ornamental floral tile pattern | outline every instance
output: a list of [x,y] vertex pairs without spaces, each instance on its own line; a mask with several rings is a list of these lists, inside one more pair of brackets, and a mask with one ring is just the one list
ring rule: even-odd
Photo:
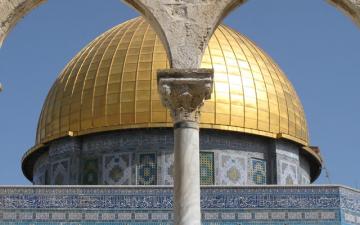
[[298,176],[297,165],[294,163],[282,160],[280,160],[280,171],[281,169],[280,178],[280,185],[294,185],[298,184]]
[[84,160],[83,171],[83,176],[82,180],[84,185],[97,185],[98,183],[99,178],[98,173],[98,164],[99,160],[96,158],[92,159],[88,159]]
[[116,154],[110,154],[103,156],[103,183],[107,185],[127,185],[131,184],[131,174],[132,166],[131,168],[132,154],[130,153],[120,153]]
[[143,154],[139,154],[138,174],[138,184],[141,185],[156,185],[157,183],[157,158],[156,153],[145,153]]
[[213,185],[214,183],[214,153],[210,152],[200,152],[200,181],[201,185]]
[[220,154],[220,167],[219,174],[220,172],[218,179],[220,179],[219,185],[245,185],[247,180],[247,158],[238,154],[234,153],[222,153],[224,154]]
[[266,170],[266,161],[264,160],[251,158],[250,161],[251,161],[250,176],[250,184],[259,185],[263,185],[267,183],[267,178],[266,180],[267,175]]
[[64,185],[69,184],[69,160],[67,159],[65,160],[61,160],[53,163],[51,167],[52,171],[51,182],[51,184],[56,185]]

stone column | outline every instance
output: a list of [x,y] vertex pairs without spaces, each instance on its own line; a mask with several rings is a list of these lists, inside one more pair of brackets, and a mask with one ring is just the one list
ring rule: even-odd
[[174,225],[201,225],[200,188],[200,174],[199,151],[199,134],[200,108],[205,100],[211,97],[213,82],[213,70],[203,69],[194,69],[190,70],[178,69],[171,69],[167,70],[162,70],[158,72],[158,87],[162,102],[166,107],[170,109],[174,125]]

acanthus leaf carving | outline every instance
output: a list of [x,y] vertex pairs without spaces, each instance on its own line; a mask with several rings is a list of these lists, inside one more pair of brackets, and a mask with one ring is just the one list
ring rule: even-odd
[[176,123],[182,121],[188,121],[199,122],[200,116],[200,109],[206,99],[210,99],[213,85],[213,70],[205,69],[184,70],[174,69],[162,70],[158,72],[158,87],[162,102],[164,106],[170,109],[175,124]]

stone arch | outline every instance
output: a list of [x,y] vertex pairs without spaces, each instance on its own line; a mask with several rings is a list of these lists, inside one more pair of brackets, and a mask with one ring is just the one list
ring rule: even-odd
[[36,8],[47,1],[45,0],[0,0],[0,46],[1,46],[4,40],[11,30],[18,22],[20,20],[35,8]]
[[[0,46],[13,27],[25,16],[31,11],[47,1],[45,0],[0,0]],[[327,0],[328,2],[336,7],[352,18],[355,23],[360,27],[360,0]],[[234,8],[239,5],[245,2],[245,0],[232,0],[229,4],[222,17],[223,18]],[[131,2],[133,0],[122,0],[127,2]]]
[[333,5],[344,13],[348,16],[360,27],[360,0],[328,0],[326,1]]
[[[179,69],[194,68],[199,68],[203,54],[210,39],[216,28],[226,15],[239,5],[243,4],[246,0],[188,1],[178,1],[174,2],[166,0],[123,0],[125,2],[143,15],[156,31],[164,44],[167,51],[171,67]],[[184,36],[179,36],[179,34],[184,34]]]

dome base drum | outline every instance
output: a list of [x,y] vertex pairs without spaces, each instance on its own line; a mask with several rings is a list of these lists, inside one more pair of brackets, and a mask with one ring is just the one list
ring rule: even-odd
[[[166,128],[151,128],[149,129],[136,129],[87,135],[82,137],[68,137],[55,141],[49,145],[48,152],[38,159],[33,169],[33,183],[40,185],[72,185],[76,184],[93,185],[173,185],[173,165],[174,161],[173,146],[173,130]],[[202,185],[237,186],[275,184],[284,185],[309,184],[315,178],[311,176],[311,164],[302,153],[299,145],[282,140],[274,140],[269,138],[227,131],[220,131],[204,129],[200,133],[200,179]]]

